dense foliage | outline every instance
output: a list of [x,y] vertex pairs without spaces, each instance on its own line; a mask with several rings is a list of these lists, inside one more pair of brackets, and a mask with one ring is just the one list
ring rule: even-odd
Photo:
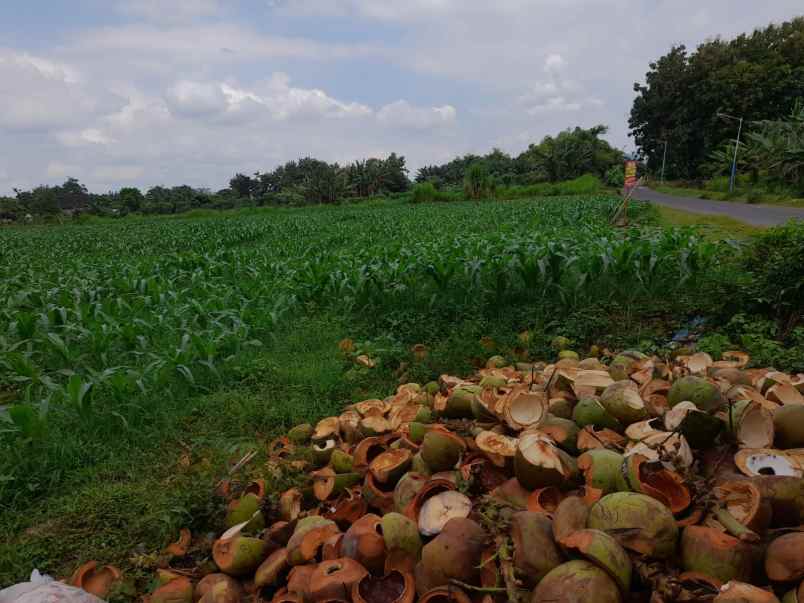
[[804,18],[797,18],[789,22],[741,35],[730,41],[716,39],[699,45],[694,52],[689,52],[684,45],[674,47],[666,54],[651,64],[644,83],[633,85],[637,94],[632,107],[629,124],[636,144],[652,172],[657,173],[661,165],[665,140],[668,146],[666,175],[671,178],[692,179],[706,175],[705,165],[711,153],[736,137],[738,123],[732,119],[718,117],[718,113],[741,117],[748,121],[777,120],[789,113],[804,94]]
[[[239,172],[232,177],[227,188],[214,192],[184,185],[171,187],[155,186],[145,191],[129,187],[103,194],[92,194],[73,177],[60,186],[42,186],[29,191],[16,191],[16,198],[0,197],[0,220],[9,221],[38,218],[57,220],[64,213],[75,215],[84,213],[120,216],[130,213],[155,214],[178,214],[194,209],[228,209],[245,206],[291,206],[338,203],[345,201],[409,194],[411,188],[405,157],[392,152],[388,157],[359,160],[345,166],[308,157],[288,162],[268,172],[257,172],[252,177]],[[603,125],[587,129],[577,128],[546,137],[538,144],[533,144],[515,158],[497,149],[484,156],[465,155],[441,166],[429,166],[418,170],[417,183],[430,182],[439,194],[426,193],[427,200],[515,198],[537,194],[576,194],[574,187],[551,189],[547,187],[529,188],[544,183],[556,184],[590,175],[612,186],[620,186],[623,154],[600,137],[607,131]],[[409,197],[412,202],[422,201],[423,188]],[[578,193],[594,193],[598,187],[584,186]]]
[[253,198],[258,205],[273,204],[288,204],[295,197],[309,203],[331,203],[351,197],[369,197],[389,193],[405,192],[409,187],[405,157],[392,153],[385,159],[372,158],[356,161],[344,167],[307,157],[296,161],[290,161],[269,172],[257,173],[251,178],[243,174],[237,174],[230,182],[230,188],[240,198]]
[[485,156],[469,155],[458,157],[443,165],[426,166],[417,171],[416,182],[431,182],[438,188],[460,187],[465,185],[465,179],[473,165],[482,165],[474,170],[482,170],[499,186],[525,185],[546,182],[555,182],[574,179],[586,174],[592,174],[603,179],[610,170],[623,163],[623,154],[600,137],[608,131],[605,126],[600,125],[587,129],[577,127],[560,132],[557,136],[546,136],[539,144],[530,144],[527,149],[513,158],[499,149],[495,149]]
[[791,223],[787,225],[773,228],[757,236],[754,243],[746,253],[745,268],[753,275],[749,283],[752,300],[759,305],[763,312],[777,319],[781,325],[783,331],[787,332],[799,325],[804,326],[804,223]]

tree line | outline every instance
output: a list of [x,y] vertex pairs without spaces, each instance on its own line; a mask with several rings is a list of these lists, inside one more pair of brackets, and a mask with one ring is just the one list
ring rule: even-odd
[[[175,214],[198,208],[227,209],[243,206],[291,206],[320,203],[328,204],[364,198],[405,194],[413,185],[408,175],[405,156],[392,153],[385,158],[371,158],[356,161],[344,166],[309,157],[286,162],[273,170],[251,174],[237,173],[231,178],[228,187],[217,191],[195,188],[185,185],[171,187],[155,186],[143,192],[133,186],[102,194],[91,193],[75,177],[58,186],[40,186],[28,191],[15,190],[16,197],[0,197],[0,220],[18,220],[32,217],[82,213],[124,216],[129,213],[160,214]],[[545,138],[514,157],[496,148],[486,155],[464,155],[441,165],[426,166],[418,170],[414,183],[426,183],[436,191],[444,191],[448,199],[493,197],[496,188],[571,180],[586,174],[592,174],[616,186],[622,183],[622,153],[600,137],[607,132],[605,125],[588,129],[576,128]]]
[[[513,157],[496,148],[484,156],[469,154],[454,159],[444,164],[425,166],[417,171],[416,182],[431,182],[436,188],[464,186],[467,172],[471,166],[479,166],[473,170],[483,169],[498,186],[528,185],[548,182],[552,183],[574,179],[586,174],[592,174],[616,186],[621,177],[624,154],[601,138],[607,131],[607,126],[599,125],[588,129],[578,128],[564,130],[555,136],[546,136],[538,143],[533,143],[523,152]],[[478,177],[473,173],[473,180]]]
[[800,101],[804,96],[804,18],[800,18],[738,36],[731,40],[714,39],[701,44],[692,53],[683,45],[675,46],[666,54],[650,64],[644,83],[636,83],[633,88],[637,94],[630,113],[629,127],[640,154],[651,172],[658,174],[661,168],[666,144],[666,177],[673,179],[695,180],[729,173],[741,118],[743,122],[738,155],[741,169],[749,173],[756,183],[764,179],[804,190],[801,173],[804,162],[804,131],[802,127]]

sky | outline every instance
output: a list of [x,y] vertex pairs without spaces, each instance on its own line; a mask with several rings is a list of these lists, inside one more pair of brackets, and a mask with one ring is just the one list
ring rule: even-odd
[[394,151],[405,156],[411,171],[467,153],[486,153],[496,146],[515,155],[546,135],[574,126],[608,125],[608,141],[627,151],[634,149],[626,127],[636,82],[642,82],[649,63],[680,42],[691,48],[718,35],[726,38],[804,13],[800,0],[271,0],[1,0],[0,5],[0,195],[76,177],[96,193],[123,187],[185,184],[218,190],[237,172],[267,171],[286,161],[306,156],[345,163],[364,157],[383,157]]

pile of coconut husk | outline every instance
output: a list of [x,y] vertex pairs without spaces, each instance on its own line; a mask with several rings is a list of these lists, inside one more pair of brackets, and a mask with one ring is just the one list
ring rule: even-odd
[[209,558],[190,567],[181,564],[192,544],[189,531],[182,534],[149,596],[150,603],[329,602],[381,603],[556,602],[695,601],[804,603],[804,375],[790,375],[771,369],[748,369],[748,355],[729,351],[717,362],[704,352],[665,360],[629,350],[600,360],[564,350],[556,363],[510,363],[497,355],[468,379],[443,374],[437,382],[402,384],[389,398],[360,401],[314,425],[298,425],[269,448],[271,472],[284,464],[303,470],[300,485],[272,495],[272,478],[228,490],[227,527],[213,542],[194,545],[206,549]]

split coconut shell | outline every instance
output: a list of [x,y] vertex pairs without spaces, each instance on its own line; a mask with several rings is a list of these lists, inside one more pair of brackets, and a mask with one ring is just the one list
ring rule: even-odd
[[416,588],[414,578],[410,573],[394,570],[381,577],[366,575],[353,585],[350,599],[355,603],[413,603],[416,596]]
[[526,488],[532,490],[548,486],[566,487],[575,475],[577,471],[576,460],[554,444],[551,438],[537,431],[529,431],[520,436],[514,463],[515,474],[519,482]]

